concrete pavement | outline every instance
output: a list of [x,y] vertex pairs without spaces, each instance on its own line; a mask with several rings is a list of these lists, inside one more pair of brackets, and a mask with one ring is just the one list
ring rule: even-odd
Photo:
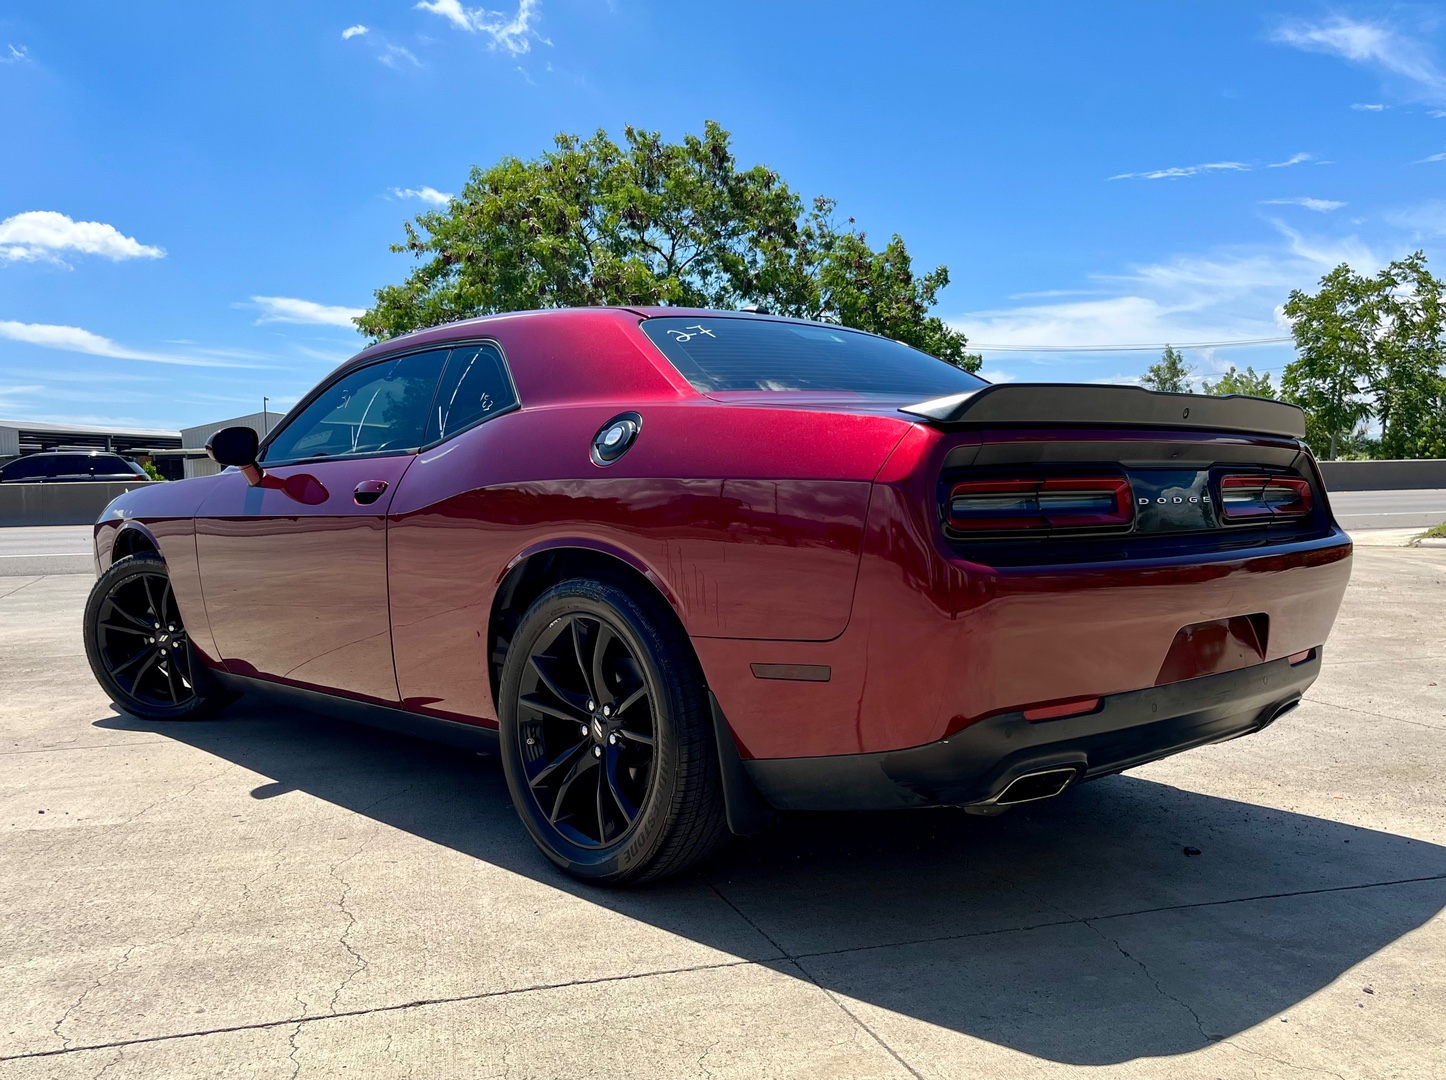
[[215,721],[154,726],[114,712],[87,673],[78,632],[86,575],[9,577],[0,588],[0,1077],[661,1077],[1061,1077],[1091,1072],[1122,1077],[1446,1076],[1446,655],[1446,550],[1362,548],[1322,676],[1302,707],[1260,735],[1198,750],[990,820],[951,811],[796,816],[688,878],[644,891],[600,892],[564,879],[535,853],[513,815],[496,761],[295,712],[241,705]]

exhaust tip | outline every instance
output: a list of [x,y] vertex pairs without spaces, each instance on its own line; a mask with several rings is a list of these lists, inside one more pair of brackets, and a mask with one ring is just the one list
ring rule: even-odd
[[1012,781],[994,801],[995,805],[1011,805],[1051,798],[1061,793],[1073,782],[1078,772],[1076,767],[1068,766],[1042,770],[1027,774]]

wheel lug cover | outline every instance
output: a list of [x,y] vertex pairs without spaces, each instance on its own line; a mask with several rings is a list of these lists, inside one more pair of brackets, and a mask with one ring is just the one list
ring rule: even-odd
[[596,707],[596,703],[590,698],[586,701],[586,707],[588,711],[593,711]]
[[603,705],[602,712],[605,717],[608,717],[612,715],[612,705]]
[[589,731],[588,725],[584,724],[580,726],[580,734],[585,737],[588,735]]
[[595,746],[593,749],[593,753],[594,757],[602,757],[602,748],[599,746]]
[[609,735],[608,740],[609,745],[617,745],[617,735],[614,733]]

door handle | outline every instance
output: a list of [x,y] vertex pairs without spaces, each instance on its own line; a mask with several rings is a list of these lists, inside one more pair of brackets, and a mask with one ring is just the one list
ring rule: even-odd
[[389,486],[385,480],[370,480],[359,483],[354,490],[354,501],[360,505],[368,505],[377,501]]

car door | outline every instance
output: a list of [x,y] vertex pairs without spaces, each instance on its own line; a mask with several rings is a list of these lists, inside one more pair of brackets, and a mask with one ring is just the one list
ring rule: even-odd
[[423,443],[433,397],[449,350],[440,349],[391,357],[348,371],[322,387],[267,440],[259,459],[264,479],[254,487],[241,472],[225,473],[197,511],[196,542],[205,605],[220,656],[229,672],[388,703],[398,702],[387,598],[386,515],[399,482]]

